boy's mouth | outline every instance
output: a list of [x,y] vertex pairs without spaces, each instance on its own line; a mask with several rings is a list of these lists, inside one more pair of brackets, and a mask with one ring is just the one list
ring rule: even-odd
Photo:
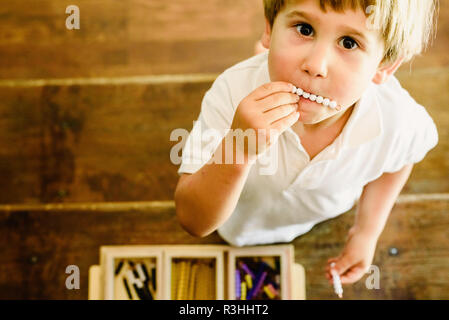
[[301,97],[330,108],[333,109],[340,110],[341,108],[337,103],[337,102],[324,97],[307,92],[300,88],[296,88],[294,85],[292,92],[296,94]]

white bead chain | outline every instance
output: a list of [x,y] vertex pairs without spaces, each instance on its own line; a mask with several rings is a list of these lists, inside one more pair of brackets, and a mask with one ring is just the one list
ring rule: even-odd
[[333,109],[336,109],[338,105],[336,101],[331,101],[331,100],[327,98],[323,98],[322,96],[317,96],[317,95],[306,92],[304,92],[301,88],[297,88],[293,85],[292,93],[296,94],[310,100],[323,105],[327,107],[328,106]]
[[339,276],[338,272],[334,269],[335,265],[335,262],[334,262],[330,264],[331,270],[331,272],[333,280],[333,284],[335,293],[341,298],[343,297],[343,290],[340,277]]

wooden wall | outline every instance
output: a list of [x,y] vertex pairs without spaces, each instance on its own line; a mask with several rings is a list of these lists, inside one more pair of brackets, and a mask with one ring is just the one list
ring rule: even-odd
[[[87,299],[89,266],[99,263],[99,249],[101,245],[168,244],[226,244],[216,233],[204,238],[195,238],[186,233],[178,224],[173,201],[164,202],[96,204],[0,206],[0,225],[2,229],[0,235],[0,299]],[[378,243],[373,264],[379,268],[380,288],[368,290],[365,285],[368,274],[354,285],[344,286],[344,297],[348,299],[449,299],[449,227],[449,199],[447,195],[403,196],[392,211],[389,221]],[[316,226],[308,233],[294,240],[295,252],[295,261],[304,265],[306,273],[306,299],[338,299],[325,277],[324,270],[327,259],[340,254],[348,231],[354,221],[354,209],[345,214]],[[65,283],[67,276],[65,270],[68,265],[77,265],[80,270],[80,290],[66,290]],[[397,255],[393,254],[392,248],[397,249]]]
[[[0,250],[0,298],[87,299],[87,272],[89,266],[99,262],[98,250],[101,245],[132,244],[222,243],[217,233],[202,239],[192,238],[179,227],[174,215],[173,193],[178,179],[177,166],[170,162],[170,150],[178,141],[170,141],[170,134],[176,127],[190,130],[199,113],[202,97],[217,75],[228,67],[252,55],[255,41],[260,38],[263,28],[262,0],[208,1],[186,0],[165,1],[153,0],[91,1],[17,0],[3,3],[0,12]],[[407,200],[397,204],[380,240],[374,263],[382,270],[382,290],[366,291],[362,282],[344,290],[347,298],[364,299],[379,298],[446,299],[449,286],[447,276],[449,239],[445,218],[449,203],[449,100],[449,3],[442,0],[438,35],[432,48],[424,55],[401,67],[397,75],[403,85],[419,103],[423,104],[436,122],[440,137],[439,145],[415,168],[403,192]],[[353,218],[352,211],[336,219],[322,223],[306,235],[295,240],[296,260],[306,267],[308,298],[334,298],[320,270],[328,257],[339,253]],[[65,267],[70,264],[80,265],[82,279],[80,291],[65,290]],[[81,13],[81,30],[65,29],[65,8],[72,4],[78,5]],[[388,256],[388,250],[392,245],[399,249],[399,256]]]
[[[179,74],[203,72],[218,72],[242,59],[251,55],[255,40],[259,38],[263,30],[263,14],[262,1],[257,0],[235,1],[211,0],[206,1],[188,0],[165,1],[151,0],[95,0],[58,1],[54,0],[18,0],[3,2],[0,11],[0,77],[4,79],[126,76],[156,74]],[[80,30],[69,30],[65,27],[66,7],[75,3],[80,9]]]
[[[0,95],[4,98],[0,105],[0,176],[5,183],[0,185],[0,203],[22,203],[168,200],[172,199],[177,180],[177,166],[170,161],[170,150],[182,140],[170,141],[170,133],[179,127],[190,131],[199,113],[202,96],[211,84],[213,77],[205,75],[158,82],[159,77],[147,77],[143,83],[107,84],[71,84],[18,87],[0,87]],[[404,191],[414,193],[449,192],[449,110],[446,103],[449,99],[449,91],[443,89],[449,82],[449,73],[435,73],[420,69],[402,80],[407,87],[422,92],[417,99],[426,106],[437,124],[441,142],[421,163],[417,164]]]

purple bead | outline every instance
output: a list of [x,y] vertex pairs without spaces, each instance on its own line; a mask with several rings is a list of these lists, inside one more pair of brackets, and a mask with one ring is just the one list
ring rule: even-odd
[[256,297],[261,288],[267,275],[267,273],[265,270],[261,275],[256,282],[258,283],[252,288],[252,289],[248,295],[248,300],[253,298],[255,295]]
[[236,299],[240,299],[241,297],[241,281],[240,272],[239,270],[235,270],[235,279],[236,295],[235,293]]
[[248,267],[245,263],[241,262],[239,262],[240,266],[246,273],[250,275],[253,280],[255,279],[255,275],[254,274]]

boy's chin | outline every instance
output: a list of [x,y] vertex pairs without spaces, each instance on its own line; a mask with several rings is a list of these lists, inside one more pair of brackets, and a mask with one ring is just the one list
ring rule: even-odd
[[321,115],[321,116],[309,114],[307,113],[302,113],[302,115],[300,111],[300,117],[298,121],[299,122],[306,125],[314,125],[319,123],[328,118],[329,116],[328,117]]

